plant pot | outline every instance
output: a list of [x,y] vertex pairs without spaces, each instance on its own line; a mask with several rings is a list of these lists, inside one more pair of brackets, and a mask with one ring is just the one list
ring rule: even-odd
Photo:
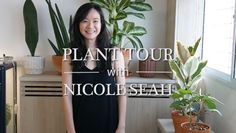
[[126,72],[127,72],[129,73],[124,75],[126,76],[130,76],[131,74],[129,71],[129,66],[130,62],[129,58],[130,52],[129,50],[121,50],[124,57],[125,68]]
[[25,73],[28,74],[39,74],[43,73],[43,71],[45,63],[44,57],[38,56],[26,56],[24,59],[24,63]]
[[[175,130],[175,133],[182,133],[181,130],[181,124],[185,122],[188,122],[189,121],[189,117],[187,116],[179,115],[181,114],[176,111],[173,111],[172,114],[172,118]],[[197,120],[197,116],[192,116],[192,122],[196,122]]]
[[57,72],[60,74],[61,74],[62,70],[62,64],[63,56],[52,55],[52,60]]
[[155,61],[150,58],[146,59],[148,60],[143,61],[139,61],[139,76],[141,77],[150,78],[155,76],[155,73],[152,71],[156,71],[156,61]]
[[[182,133],[210,133],[211,131],[211,127],[208,125],[204,123],[198,123],[200,122],[192,123],[192,125],[191,127],[189,122],[185,122],[181,124],[181,129]],[[192,126],[196,127],[196,130],[191,129],[193,130],[190,129],[193,128]]]

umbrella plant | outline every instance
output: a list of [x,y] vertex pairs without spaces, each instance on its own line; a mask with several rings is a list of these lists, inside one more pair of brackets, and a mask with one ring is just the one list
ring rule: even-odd
[[[137,49],[139,48],[143,48],[143,45],[139,37],[147,33],[146,29],[144,27],[135,25],[135,22],[132,22],[125,20],[128,16],[134,16],[143,19],[145,19],[145,15],[141,12],[152,10],[152,6],[149,4],[144,1],[146,0],[133,0],[135,1],[129,0],[90,0],[90,2],[94,3],[99,5],[108,12],[108,19],[106,22],[109,28],[110,28],[111,40],[111,44],[121,48],[124,48],[126,44],[126,40],[128,40],[128,42],[131,42],[132,46]],[[119,24],[119,23],[123,25],[119,25]]]

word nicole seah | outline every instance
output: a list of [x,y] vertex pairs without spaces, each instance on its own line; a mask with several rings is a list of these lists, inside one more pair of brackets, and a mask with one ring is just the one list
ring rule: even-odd
[[[110,92],[111,84],[101,84],[99,83],[95,85],[88,83],[84,84],[73,84],[70,86],[66,84],[64,84],[65,91],[64,95],[68,95],[66,94],[70,93],[73,95],[89,95],[87,96],[94,95],[125,95],[134,96],[138,95],[143,96],[169,96],[171,93],[174,85],[170,84],[161,84],[153,83],[152,85],[142,84],[129,84],[129,86],[122,85],[118,84],[116,84],[117,91],[115,92]],[[129,52],[130,53],[128,57],[129,60],[133,60],[135,55],[138,60],[142,61],[147,59],[150,58],[155,61],[165,61],[172,60],[173,51],[169,48],[157,48],[159,49],[153,48],[148,49],[142,48],[138,49],[132,48],[125,48],[124,50]],[[98,58],[102,58],[105,60],[109,59],[107,58],[108,52],[114,53],[111,55],[113,55],[111,60],[114,61],[119,60],[117,59],[117,55],[116,53],[121,49],[117,48],[105,48],[103,53],[100,49],[96,48],[95,49],[96,53],[96,57],[94,57],[92,53],[92,49],[87,49],[86,53],[84,57],[77,57],[79,51],[78,48],[64,48],[63,62],[69,60],[69,55],[73,54],[71,61],[85,61],[89,58],[95,61],[99,61],[100,59]],[[128,70],[117,69],[115,70],[111,69],[113,70],[107,70],[108,75],[111,76],[124,76],[128,74]],[[88,88],[93,88],[91,92],[90,89],[85,89]],[[125,89],[128,88],[130,89]]]

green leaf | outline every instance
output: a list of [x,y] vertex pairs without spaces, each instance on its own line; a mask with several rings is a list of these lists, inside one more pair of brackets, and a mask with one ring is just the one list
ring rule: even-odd
[[202,79],[201,75],[199,75],[194,78],[195,79],[190,80],[187,86],[188,86],[190,90],[192,90],[196,89],[196,88],[198,84],[201,80]]
[[192,91],[189,89],[178,89],[178,92],[182,95],[192,94]]
[[62,54],[57,48],[53,42],[49,39],[48,40],[49,42],[54,51],[55,51],[56,55],[62,55]]
[[152,10],[152,6],[150,4],[141,2],[131,2],[130,5],[131,8],[138,11],[151,11]]
[[143,47],[142,43],[138,37],[134,36],[127,36],[127,37],[130,41],[132,44],[135,49],[136,47],[136,51],[137,50],[141,48],[143,48]]
[[178,80],[179,78],[179,82],[182,82],[178,84],[182,87],[183,87],[185,82],[185,78],[182,72],[182,71],[176,63],[175,60],[170,60],[169,63],[169,65],[172,71],[176,77]]
[[185,64],[185,63],[188,59],[188,57],[189,59],[191,55],[190,54],[187,48],[179,42],[177,42],[177,55],[180,60],[181,63],[184,64]]
[[206,109],[212,112],[217,112],[221,117],[222,115],[222,114],[219,110],[215,109]]
[[127,15],[133,15],[139,18],[144,19],[145,19],[145,18],[144,14],[140,13],[130,12],[126,12]]
[[194,56],[200,43],[201,39],[200,37],[196,42],[192,51],[191,52],[191,56]]
[[178,99],[182,97],[182,95],[178,93],[172,93],[171,96],[172,99]]
[[129,31],[129,34],[135,36],[141,36],[147,33],[146,29],[143,27],[139,26],[135,26],[134,28]]
[[203,100],[204,100],[204,104],[210,109],[216,109],[216,106],[215,101],[210,98],[207,97],[209,96],[205,96]]
[[30,51],[32,57],[33,56],[34,56],[38,41],[38,27],[37,12],[35,7],[32,1],[30,0],[26,0],[24,4],[23,11],[25,27],[25,40],[28,47]]
[[55,5],[58,17],[58,22],[61,33],[63,40],[63,48],[69,48],[69,44],[70,40],[69,42],[69,36],[66,29],[62,16],[58,7],[56,3]]
[[123,31],[124,33],[128,33],[133,29],[135,25],[134,22],[132,22],[124,21],[123,24]]
[[117,11],[120,12],[118,11],[122,11],[130,5],[130,0],[121,0],[117,7]]
[[189,58],[183,66],[183,69],[182,69],[184,73],[185,76],[187,77],[191,77],[191,75],[193,75],[196,71],[198,67],[199,63],[198,59],[195,57],[193,56]]
[[90,0],[90,2],[98,5],[101,7],[106,9],[109,10],[109,4],[103,0]]
[[202,69],[206,66],[207,62],[208,61],[201,61],[198,66],[197,70],[195,72],[191,77],[193,79],[201,73]]
[[122,12],[118,12],[117,17],[116,15],[115,20],[121,20],[126,18],[127,16],[127,15],[123,10]]
[[134,0],[137,2],[145,2],[145,0]]

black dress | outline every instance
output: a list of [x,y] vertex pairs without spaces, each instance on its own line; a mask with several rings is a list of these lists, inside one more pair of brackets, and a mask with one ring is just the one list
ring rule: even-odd
[[[116,88],[114,76],[109,76],[107,71],[100,72],[97,70],[97,66],[95,69],[91,70],[84,66],[78,71],[94,72],[98,72],[100,73],[73,73],[72,80],[73,84],[81,84],[79,89],[76,89],[74,91],[75,92],[72,98],[73,112],[73,117],[74,121],[75,129],[77,133],[115,133],[118,123],[118,100],[116,95],[108,95],[108,88],[111,94],[116,93]],[[78,91],[79,90],[81,95],[76,95]],[[87,86],[85,88],[83,92],[83,85]],[[84,95],[89,94],[93,93],[93,95]],[[76,88],[80,85],[75,85]],[[96,85],[96,90],[95,88]]]

